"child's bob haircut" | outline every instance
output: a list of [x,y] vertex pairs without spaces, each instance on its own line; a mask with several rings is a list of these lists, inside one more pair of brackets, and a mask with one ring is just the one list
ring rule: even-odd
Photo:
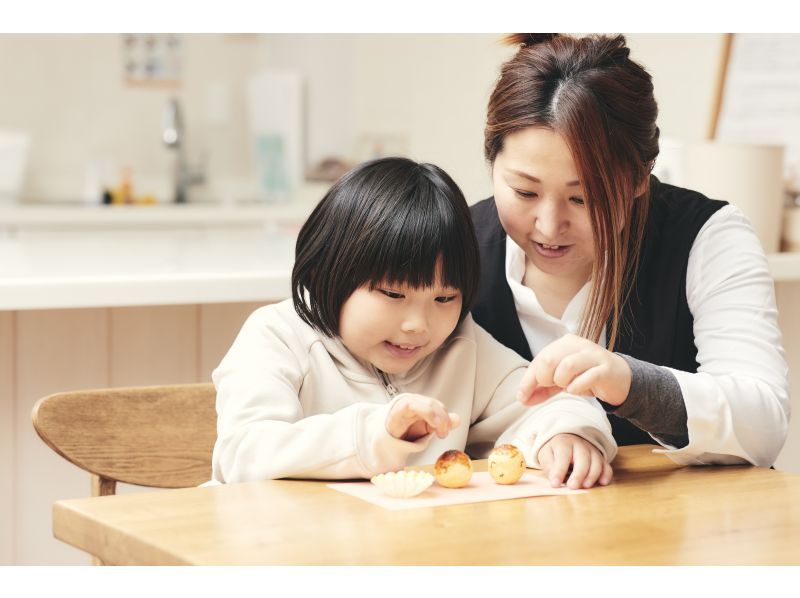
[[437,261],[441,257],[443,284],[461,290],[463,301],[460,322],[470,310],[478,286],[480,267],[478,244],[467,204],[461,191],[449,175],[434,165],[395,157],[373,160],[356,166],[335,183],[313,211],[299,232],[292,275],[292,296],[295,309],[302,319],[317,330],[331,337],[339,336],[339,319],[342,306],[354,291],[366,284],[371,290],[383,283],[406,284],[415,288],[432,287],[435,281]]

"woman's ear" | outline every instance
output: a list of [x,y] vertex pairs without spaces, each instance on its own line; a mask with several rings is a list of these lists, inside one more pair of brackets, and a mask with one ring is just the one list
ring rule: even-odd
[[650,174],[654,166],[655,161],[650,161],[647,166],[647,173],[635,190],[635,197],[641,197],[648,190],[650,179]]

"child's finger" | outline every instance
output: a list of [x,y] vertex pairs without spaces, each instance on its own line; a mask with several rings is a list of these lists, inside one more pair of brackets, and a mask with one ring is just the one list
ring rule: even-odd
[[588,472],[583,481],[582,486],[585,488],[590,488],[596,484],[604,469],[605,461],[599,451],[591,450],[591,463]]
[[571,450],[567,451],[558,448],[554,448],[553,453],[553,458],[549,468],[548,475],[552,487],[561,487],[564,483],[571,461]]
[[591,463],[591,457],[590,452],[581,442],[574,442],[571,447],[572,451],[572,472],[567,482],[568,487],[572,489],[577,489],[581,487],[589,472]]
[[450,422],[450,430],[457,428],[460,424],[460,416],[456,413],[451,413],[453,412],[449,413],[448,414]]
[[439,438],[443,438],[447,436],[450,428],[450,418],[446,410],[441,402],[434,400],[421,400],[416,403],[417,415],[425,420],[431,430],[435,432]]
[[599,484],[604,486],[610,484],[613,479],[613,470],[610,464],[604,462],[603,472],[598,480]]

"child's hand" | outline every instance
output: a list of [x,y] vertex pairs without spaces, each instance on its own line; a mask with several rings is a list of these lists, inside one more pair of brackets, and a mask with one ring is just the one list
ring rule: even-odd
[[630,389],[632,373],[629,366],[623,358],[591,341],[575,335],[568,334],[551,343],[538,353],[531,363],[521,381],[517,397],[524,405],[533,405],[544,401],[564,390],[569,393],[582,396],[591,395],[611,405],[620,405],[626,400]]
[[387,417],[385,426],[390,435],[399,439],[413,441],[435,431],[439,438],[445,438],[453,428],[459,427],[460,419],[456,413],[448,413],[443,403],[435,399],[421,395],[413,394],[404,394],[394,404]]
[[[556,435],[544,444],[539,451],[538,459],[542,469],[553,487],[560,487],[566,480],[566,484],[570,489],[589,488],[598,483],[602,485],[608,485],[613,477],[613,471],[611,467],[605,460],[601,452],[592,444],[579,436],[564,433]],[[571,464],[573,473],[566,478]]]

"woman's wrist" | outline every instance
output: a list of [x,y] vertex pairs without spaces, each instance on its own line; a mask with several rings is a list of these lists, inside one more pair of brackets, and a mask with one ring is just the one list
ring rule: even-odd
[[681,389],[674,374],[667,369],[620,353],[615,354],[625,360],[631,372],[631,380],[630,389],[626,400],[619,405],[609,407],[601,402],[605,410],[629,421],[659,439],[673,446],[679,447],[688,445],[687,411]]

